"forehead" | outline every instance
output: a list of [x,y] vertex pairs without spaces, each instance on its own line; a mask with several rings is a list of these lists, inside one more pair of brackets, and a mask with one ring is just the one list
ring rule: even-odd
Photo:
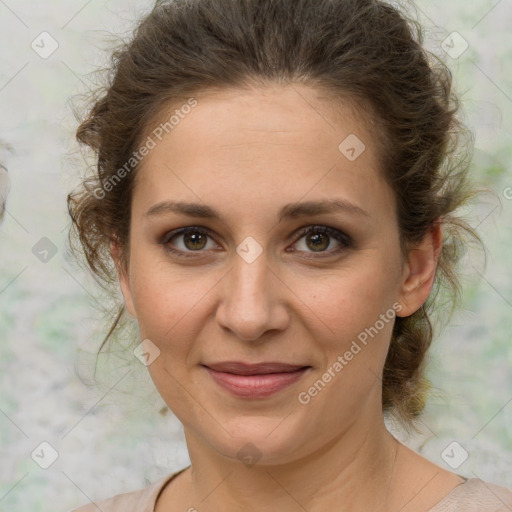
[[198,138],[196,144],[204,144],[213,143],[215,137],[228,137],[234,140],[239,139],[245,143],[258,140],[258,135],[266,135],[274,133],[296,135],[300,133],[306,138],[322,135],[332,137],[331,143],[337,144],[339,138],[357,132],[362,139],[378,138],[368,102],[348,96],[336,99],[323,88],[314,88],[300,84],[272,84],[272,85],[202,91],[191,98],[182,98],[163,108],[146,128],[145,132],[160,141],[172,132],[177,145],[179,137],[187,137],[193,129]]
[[227,90],[193,96],[197,102],[193,108],[181,108],[176,102],[148,127],[146,135],[153,139],[154,146],[139,166],[134,196],[143,208],[177,195],[181,199],[216,198],[225,198],[227,194],[237,194],[240,202],[244,201],[249,210],[292,202],[328,197],[339,191],[338,196],[346,194],[354,202],[368,202],[368,195],[381,195],[380,199],[373,196],[374,207],[390,200],[390,192],[381,176],[377,147],[377,136],[373,132],[365,111],[352,101],[334,103],[325,93],[301,85],[275,86],[246,90]]

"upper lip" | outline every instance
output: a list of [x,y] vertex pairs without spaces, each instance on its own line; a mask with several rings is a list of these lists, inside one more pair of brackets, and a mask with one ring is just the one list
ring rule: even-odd
[[209,368],[216,371],[241,375],[252,375],[276,373],[291,372],[307,367],[307,365],[295,365],[286,363],[274,362],[265,362],[253,364],[236,361],[227,361],[223,362],[204,364]]

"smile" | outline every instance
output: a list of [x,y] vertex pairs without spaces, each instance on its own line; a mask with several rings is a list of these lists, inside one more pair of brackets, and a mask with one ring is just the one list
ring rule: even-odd
[[203,365],[215,382],[221,387],[235,396],[243,398],[264,398],[272,395],[290,386],[300,380],[305,373],[311,368],[310,366],[269,373],[270,372],[254,374],[254,370],[250,371],[246,370],[238,370],[236,374],[225,371],[219,371]]

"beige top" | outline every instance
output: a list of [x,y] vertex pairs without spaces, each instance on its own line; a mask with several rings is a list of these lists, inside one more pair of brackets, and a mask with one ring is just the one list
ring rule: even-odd
[[[512,512],[512,490],[498,485],[486,482],[478,478],[469,478],[457,486],[445,497],[427,512]],[[112,512],[154,512],[157,499],[167,484],[176,476],[190,467],[188,466],[157,481],[145,488],[140,490],[122,494],[72,510],[71,512]]]

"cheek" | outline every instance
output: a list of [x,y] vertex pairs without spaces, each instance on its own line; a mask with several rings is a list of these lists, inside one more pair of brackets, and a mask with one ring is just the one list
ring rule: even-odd
[[[303,292],[304,297],[310,297],[306,302],[310,308],[321,321],[325,331],[332,335],[332,330],[338,335],[342,334],[344,339],[351,338],[357,335],[366,328],[373,326],[382,314],[388,314],[388,320],[394,311],[392,306],[395,301],[396,291],[396,278],[393,273],[389,271],[390,266],[387,261],[367,256],[355,264],[345,267],[338,272],[332,272],[308,282]],[[339,335],[334,337],[339,340]]]
[[[187,362],[193,354],[195,340],[199,339],[205,322],[201,315],[207,300],[204,289],[197,280],[183,278],[182,274],[177,271],[170,272],[168,268],[164,271],[155,267],[149,272],[140,267],[135,288],[138,330],[141,339],[149,339],[159,350],[158,356],[147,368],[156,388],[166,403],[184,423],[187,418],[187,410],[194,406],[183,396],[183,384],[189,380]],[[212,289],[213,283],[205,288]]]
[[[348,380],[353,383],[368,380],[374,381],[374,376],[379,374],[384,364],[395,319],[395,311],[391,306],[385,307],[382,302],[374,297],[345,297],[333,296],[331,301],[325,304],[322,310],[324,322],[329,328],[321,327],[322,336],[317,334],[315,338],[324,356],[322,363],[322,370],[331,369],[331,373],[354,375]],[[336,368],[331,367],[337,362]]]
[[188,346],[201,329],[204,322],[201,318],[202,312],[208,303],[209,291],[214,291],[215,284],[218,280],[215,273],[209,272],[201,275],[197,269],[189,272],[178,267],[170,268],[169,262],[156,262],[152,260],[141,258],[132,272],[132,290],[137,317],[139,332],[142,339],[148,338],[159,347],[162,352],[178,352]]
[[317,411],[310,418],[322,416],[325,424],[338,424],[341,429],[348,418],[356,414],[365,400],[370,396],[374,398],[380,396],[377,391],[385,361],[396,315],[393,298],[388,286],[386,275],[374,266],[371,270],[357,273],[355,271],[331,277],[329,285],[319,282],[310,297],[309,306],[323,322],[315,321],[314,315],[310,315],[311,321],[316,327],[310,331],[316,347],[316,352],[321,354],[318,370],[300,389],[299,402],[307,407],[307,411]]

